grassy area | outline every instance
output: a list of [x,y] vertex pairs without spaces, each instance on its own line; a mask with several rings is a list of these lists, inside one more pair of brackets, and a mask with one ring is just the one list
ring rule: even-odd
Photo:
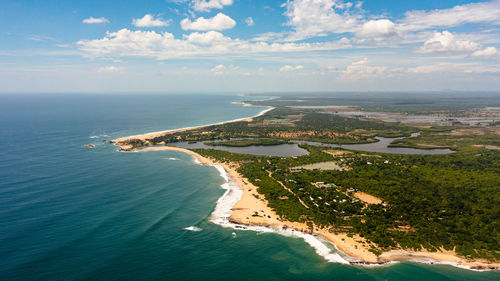
[[486,127],[482,128],[463,128],[452,131],[437,133],[426,131],[417,137],[396,140],[389,146],[396,147],[403,147],[423,149],[444,148],[449,148],[458,151],[474,150],[478,145],[487,146],[495,146],[500,147],[500,142],[499,129],[495,127]]

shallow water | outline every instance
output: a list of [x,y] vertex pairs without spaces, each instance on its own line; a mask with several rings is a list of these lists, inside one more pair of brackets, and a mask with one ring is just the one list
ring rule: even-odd
[[226,151],[234,153],[246,154],[264,156],[271,156],[286,157],[299,156],[308,154],[308,151],[300,147],[296,144],[284,144],[268,146],[255,146],[255,145],[244,147],[217,146],[204,145],[204,142],[191,143],[185,142],[172,143],[172,145],[179,147],[193,149],[213,149]]
[[386,153],[401,154],[412,154],[427,155],[446,154],[453,153],[453,151],[449,149],[419,149],[411,148],[389,147],[388,145],[398,138],[393,138],[375,137],[379,141],[374,143],[362,144],[345,144],[341,145],[331,144],[326,144],[314,142],[301,141],[297,143],[303,143],[312,145],[316,145],[328,147],[344,148],[345,149],[361,151],[372,152]]
[[172,143],[172,145],[179,147],[191,149],[214,149],[237,153],[254,155],[267,156],[289,157],[307,155],[308,151],[298,146],[298,144],[305,144],[317,146],[329,147],[370,152],[401,154],[414,154],[427,155],[446,154],[453,153],[453,151],[449,149],[421,149],[409,148],[389,147],[388,145],[398,138],[393,138],[375,137],[379,142],[364,144],[345,144],[341,145],[307,141],[291,141],[294,143],[268,146],[258,146],[254,145],[245,147],[213,146],[205,145],[204,142],[198,142],[194,143],[182,142]]

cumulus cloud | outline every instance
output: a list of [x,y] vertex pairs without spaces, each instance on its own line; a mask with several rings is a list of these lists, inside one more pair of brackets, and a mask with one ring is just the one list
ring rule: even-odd
[[361,5],[354,5],[350,2],[339,0],[289,0],[283,6],[285,10],[284,14],[288,19],[286,24],[294,30],[287,37],[287,41],[296,41],[329,34],[352,33],[365,36],[388,36],[405,32],[419,31],[439,27],[453,27],[471,23],[481,23],[500,24],[500,0],[462,5],[447,9],[439,9],[430,11],[416,10],[406,12],[405,17],[397,22],[393,22],[389,19],[371,20],[366,21]]
[[225,36],[218,32],[214,31],[203,33],[195,33],[185,36],[181,39],[176,39],[173,34],[167,32],[159,33],[152,31],[132,31],[127,29],[123,29],[116,32],[107,33],[105,37],[101,39],[91,40],[80,40],[76,44],[84,56],[93,58],[98,57],[108,57],[112,58],[121,57],[147,57],[159,59],[165,59],[187,57],[233,55],[238,56],[261,53],[261,54],[270,53],[307,52],[344,49],[350,46],[338,42],[310,43],[279,43],[253,42],[245,40],[233,39]]
[[417,10],[406,12],[405,17],[395,22],[388,19],[368,20],[360,5],[356,5],[342,0],[288,0],[283,6],[285,10],[284,14],[287,18],[286,24],[292,28],[284,40],[289,41],[295,41],[332,34],[354,33],[360,36],[356,41],[363,44],[381,43],[384,37],[397,34],[402,36],[403,42],[410,32],[442,27],[453,27],[471,23],[476,24],[483,23],[500,25],[500,0],[460,5],[447,9],[438,9],[429,11]]
[[493,47],[487,47],[484,49],[475,51],[472,55],[473,57],[488,58],[495,58],[500,59],[500,52],[497,48]]
[[409,31],[414,30],[420,30],[438,27],[452,27],[470,23],[487,23],[500,24],[500,1],[494,0],[494,1],[474,3],[463,5],[459,5],[449,9],[441,9],[430,11],[421,11],[419,10],[406,12],[405,17],[401,22],[400,27],[403,30]]
[[292,66],[290,65],[286,65],[280,68],[281,73],[282,72],[288,72],[300,70],[304,68],[302,65]]
[[382,19],[380,20],[371,20],[363,24],[360,34],[370,36],[388,36],[396,34],[396,30],[395,25],[392,21],[386,19]]
[[442,52],[468,52],[477,50],[480,48],[480,44],[470,40],[460,40],[456,38],[453,34],[447,31],[441,32],[435,32],[431,38],[425,41],[424,45],[416,51],[423,53]]
[[211,18],[207,18],[201,17],[197,19],[193,22],[187,18],[183,19],[180,24],[181,24],[182,29],[187,30],[198,30],[202,31],[213,30],[221,30],[230,29],[234,27],[236,23],[233,19],[226,15],[222,13],[218,13],[217,15]]
[[153,15],[147,14],[142,17],[143,18],[137,19],[133,19],[132,24],[137,27],[153,27],[168,26],[170,21],[166,21],[160,18],[155,18]]
[[219,44],[230,43],[231,39],[227,37],[225,37],[222,33],[214,31],[210,31],[205,33],[195,32],[184,36],[184,37],[188,42],[196,44],[210,45]]
[[255,24],[255,23],[252,17],[249,17],[245,19],[245,24],[246,22],[247,26],[254,26]]
[[291,26],[295,31],[289,35],[288,41],[301,40],[317,36],[324,36],[333,33],[337,33],[354,32],[359,29],[360,21],[363,17],[352,8],[352,3],[346,3],[336,0],[293,0],[283,4],[286,9],[284,14],[288,19],[287,25]]
[[202,12],[207,12],[211,10],[212,9],[223,9],[224,6],[229,6],[233,4],[233,0],[193,0],[191,5],[194,10]]
[[90,17],[83,20],[82,21],[83,23],[88,24],[94,24],[109,23],[109,20],[103,17],[98,18]]
[[387,67],[383,66],[373,66],[369,65],[369,59],[365,58],[359,61],[353,62],[349,65],[347,67],[342,73],[342,79],[359,79],[379,75],[386,73]]
[[214,75],[223,75],[226,68],[225,67],[223,64],[220,64],[214,67],[210,70]]

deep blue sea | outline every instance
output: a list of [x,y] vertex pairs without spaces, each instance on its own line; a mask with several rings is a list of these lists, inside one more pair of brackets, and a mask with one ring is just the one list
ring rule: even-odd
[[[263,109],[232,104],[245,98],[225,95],[91,95],[59,94],[0,95],[0,280],[301,280],[500,280],[500,272],[475,272],[442,265],[427,265],[404,262],[395,265],[375,268],[367,268],[328,263],[300,238],[287,237],[276,234],[260,234],[249,231],[236,231],[223,228],[207,221],[217,200],[224,192],[220,186],[223,181],[215,167],[198,165],[186,154],[166,151],[135,153],[117,152],[117,148],[102,141],[122,136],[212,123],[255,115]],[[96,148],[86,148],[84,144],[95,144]]]

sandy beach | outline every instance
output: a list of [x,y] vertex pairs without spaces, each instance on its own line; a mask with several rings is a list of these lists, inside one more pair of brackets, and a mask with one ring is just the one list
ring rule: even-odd
[[[169,134],[187,131],[190,130],[203,128],[216,125],[221,125],[230,123],[239,122],[243,121],[248,122],[252,121],[255,118],[261,116],[274,109],[274,107],[268,107],[267,109],[263,110],[256,115],[251,117],[237,119],[221,122],[205,125],[176,129],[153,132],[143,134],[124,137],[113,140],[113,142],[117,144],[128,141],[136,139],[145,141],[146,140],[151,139]],[[237,104],[241,104],[244,106],[254,106],[247,103],[241,102],[237,102]],[[128,150],[128,147],[123,148]]]
[[[147,147],[128,151],[179,151],[192,155],[202,164],[222,166],[231,179],[235,182],[242,192],[240,199],[232,206],[229,220],[231,223],[248,226],[259,226],[274,229],[287,229],[322,237],[332,243],[336,248],[349,257],[348,261],[352,264],[365,265],[380,265],[403,259],[418,262],[433,264],[446,264],[458,267],[477,270],[494,270],[500,268],[500,263],[496,263],[485,260],[471,260],[459,257],[452,251],[443,250],[439,252],[417,251],[411,251],[402,249],[387,251],[378,256],[369,251],[370,244],[362,238],[357,235],[350,237],[345,233],[333,233],[326,229],[321,229],[314,226],[311,228],[304,223],[292,222],[281,219],[275,212],[268,207],[267,202],[262,195],[257,192],[257,187],[251,183],[237,172],[238,163],[221,163],[202,156],[195,152],[187,149],[169,146],[164,146],[160,147]],[[121,148],[128,149],[126,146]]]

